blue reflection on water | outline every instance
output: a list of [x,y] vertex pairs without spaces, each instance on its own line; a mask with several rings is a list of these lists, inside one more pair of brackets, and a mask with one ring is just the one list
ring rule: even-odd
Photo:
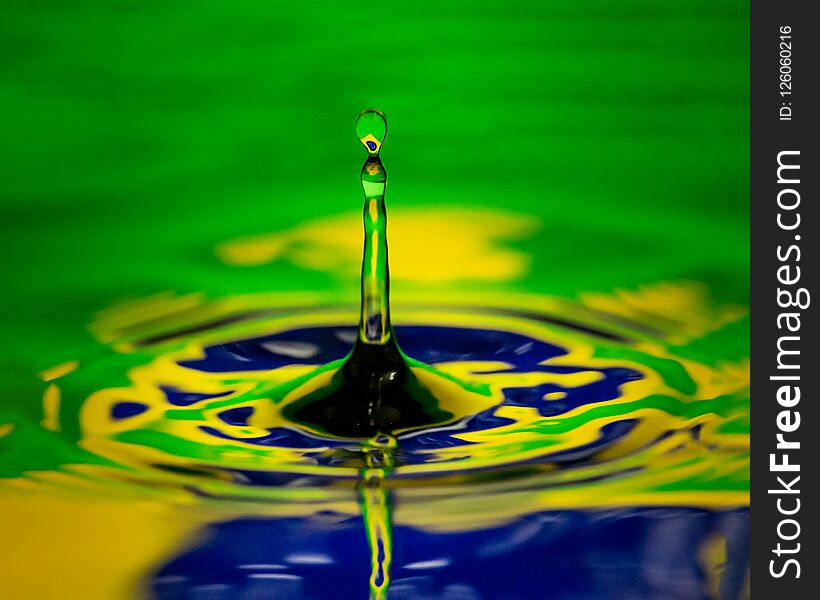
[[[743,509],[717,512],[686,508],[633,508],[597,511],[552,511],[527,515],[505,525],[463,532],[431,532],[399,524],[393,530],[390,600],[490,600],[708,600],[708,577],[701,562],[704,544],[717,534],[726,538],[727,560],[720,578],[720,599],[735,600],[741,598],[749,553],[749,510]],[[213,600],[367,598],[370,560],[362,518],[321,515],[309,518],[247,518],[211,525],[192,546],[162,567],[152,578],[151,588],[155,597],[163,600],[206,598]]]

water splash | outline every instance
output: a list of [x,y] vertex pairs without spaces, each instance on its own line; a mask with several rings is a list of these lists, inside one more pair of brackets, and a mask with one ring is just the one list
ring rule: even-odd
[[[434,381],[440,374],[419,364],[414,370],[399,347],[391,325],[389,289],[389,274],[385,194],[387,174],[379,156],[387,131],[387,123],[383,112],[371,109],[361,112],[356,123],[356,131],[368,154],[361,171],[361,182],[364,194],[364,243],[361,273],[361,298],[358,334],[351,352],[340,364],[329,368],[317,386],[315,379],[286,399],[288,404],[283,413],[288,419],[323,432],[346,437],[368,437],[443,424],[454,419],[458,414],[449,410],[436,390],[441,386]],[[469,386],[462,386],[464,395],[470,395]]]

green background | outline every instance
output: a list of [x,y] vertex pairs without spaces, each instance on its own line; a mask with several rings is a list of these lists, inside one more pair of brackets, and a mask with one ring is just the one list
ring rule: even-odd
[[285,229],[321,215],[361,211],[358,174],[364,155],[353,135],[354,118],[363,107],[378,106],[388,114],[391,132],[382,154],[391,177],[387,206],[420,208],[442,204],[496,207],[538,215],[543,223],[541,235],[514,245],[534,258],[530,275],[511,284],[463,283],[461,289],[522,291],[566,296],[676,279],[706,281],[719,301],[748,303],[749,51],[747,2],[665,1],[375,3],[150,1],[5,2],[0,10],[0,123],[0,189],[3,269],[0,322],[4,336],[1,383],[12,405],[38,407],[42,386],[33,375],[38,370],[91,352],[98,346],[86,329],[93,312],[123,297],[138,297],[169,289],[182,293],[204,289],[210,296],[261,291],[337,289],[355,300],[357,284],[284,263],[241,269],[218,262],[213,245],[228,238]]

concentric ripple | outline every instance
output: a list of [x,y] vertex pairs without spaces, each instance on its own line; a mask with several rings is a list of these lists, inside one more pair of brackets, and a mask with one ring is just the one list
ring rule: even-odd
[[[686,334],[670,324],[589,306],[546,298],[512,301],[456,308],[443,302],[407,303],[399,308],[395,333],[417,377],[433,388],[451,419],[439,426],[397,432],[382,466],[385,486],[435,481],[441,485],[526,474],[542,489],[614,486],[638,502],[661,501],[665,492],[676,491],[696,503],[743,504],[748,483],[748,363],[709,364],[674,354]],[[315,384],[349,353],[356,335],[354,308],[320,304],[299,306],[268,297],[210,301],[175,298],[150,300],[152,320],[146,323],[137,304],[100,315],[94,331],[119,352],[138,359],[126,372],[128,385],[96,390],[84,402],[80,413],[81,447],[129,468],[134,476],[150,480],[152,472],[185,478],[187,486],[206,492],[218,482],[219,494],[241,495],[251,488],[357,481],[373,463],[373,446],[366,441],[329,436],[286,418],[288,402]],[[716,331],[739,317],[724,308],[703,306]]]

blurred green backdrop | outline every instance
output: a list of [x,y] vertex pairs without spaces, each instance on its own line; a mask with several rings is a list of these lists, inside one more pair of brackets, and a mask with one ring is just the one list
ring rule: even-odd
[[[39,404],[40,385],[31,373],[90,351],[97,345],[86,329],[93,312],[121,298],[170,290],[182,293],[204,289],[209,295],[282,290],[335,290],[355,301],[357,281],[282,261],[243,269],[222,263],[213,248],[225,239],[288,229],[324,215],[360,214],[359,173],[364,154],[353,134],[354,118],[363,107],[378,106],[387,113],[391,129],[382,155],[391,177],[387,199],[390,210],[461,206],[506,210],[538,217],[540,233],[508,244],[533,257],[527,274],[507,282],[461,281],[459,290],[506,290],[569,296],[682,278],[707,282],[718,300],[748,303],[748,135],[748,2],[668,1],[358,3],[215,1],[49,1],[5,2],[0,10],[2,82],[0,88],[3,283],[4,389]],[[402,274],[394,271],[394,287],[401,288]],[[419,244],[433,243],[419,230]]]

